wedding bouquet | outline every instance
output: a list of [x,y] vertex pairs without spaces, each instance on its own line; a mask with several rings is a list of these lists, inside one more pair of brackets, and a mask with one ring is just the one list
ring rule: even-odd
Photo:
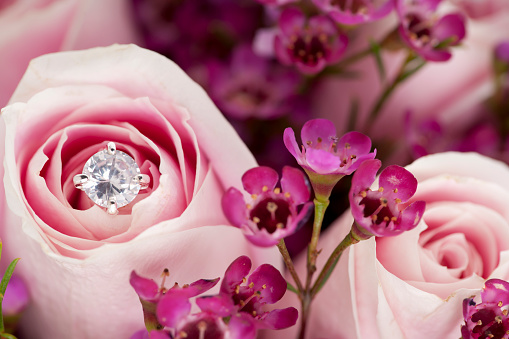
[[171,339],[338,338],[509,338],[509,2],[505,0],[13,0],[0,3],[0,82],[2,178],[0,235],[3,276],[0,283],[0,338],[94,338]]

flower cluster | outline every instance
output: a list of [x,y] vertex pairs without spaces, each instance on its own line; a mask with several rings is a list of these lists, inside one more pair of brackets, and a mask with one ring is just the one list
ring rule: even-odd
[[215,286],[220,279],[207,280],[203,279],[181,287],[177,283],[169,289],[164,288],[164,278],[169,274],[167,270],[163,273],[163,281],[160,288],[153,280],[141,277],[133,271],[131,275],[130,283],[140,298],[143,309],[146,328],[133,334],[132,339],[155,338],[172,338],[176,339],[195,338],[220,338],[243,339],[255,338],[258,329],[282,329],[294,325],[298,316],[297,310],[292,307],[268,311],[264,310],[263,305],[268,304],[274,304],[282,298],[286,290],[286,282],[277,269],[270,265],[264,264],[255,269],[251,274],[251,260],[245,256],[241,256],[232,262],[226,271],[222,281],[219,295],[199,296],[195,301],[201,312],[191,312],[192,305],[190,299],[206,292]]

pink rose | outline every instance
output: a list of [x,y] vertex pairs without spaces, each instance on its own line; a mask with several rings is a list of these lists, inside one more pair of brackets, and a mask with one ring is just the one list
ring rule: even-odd
[[[462,300],[480,291],[487,278],[509,279],[509,212],[506,205],[509,200],[509,167],[502,163],[473,153],[457,153],[450,152],[423,157],[406,167],[419,181],[418,190],[410,201],[425,200],[427,207],[419,226],[396,237],[374,238],[356,244],[344,253],[331,277],[312,304],[307,338],[424,338],[445,338],[456,339],[461,336],[460,326],[463,321]],[[346,212],[323,236],[318,248],[323,248],[319,263],[319,268],[341,239],[348,233],[353,220],[350,212]],[[305,264],[301,258],[300,266],[302,274]]]
[[64,50],[81,49],[99,46],[105,46],[114,43],[133,43],[137,41],[137,35],[131,19],[131,15],[128,1],[118,0],[103,1],[99,0],[89,0],[85,1],[75,0],[62,1],[54,0],[3,0],[0,6],[0,68],[2,79],[0,83],[0,107],[5,106],[13,92],[32,58],[48,53]]
[[[220,277],[231,262],[240,255],[247,254],[259,265],[266,262],[278,265],[275,249],[261,250],[250,245],[239,230],[228,225],[221,208],[221,198],[226,187],[240,187],[241,174],[257,165],[252,155],[203,90],[172,62],[164,57],[133,45],[117,46],[43,56],[33,60],[2,116],[6,131],[5,146],[5,190],[8,204],[13,213],[6,213],[1,232],[7,258],[22,257],[15,272],[27,282],[33,300],[23,319],[23,334],[28,338],[126,338],[143,327],[142,309],[136,293],[128,283],[132,269],[143,276],[158,278],[165,267],[170,271],[169,282],[189,283],[198,279]],[[115,216],[108,215],[105,209],[93,204],[86,194],[73,186],[73,177],[81,171],[88,158],[105,147],[107,141],[115,142],[118,149],[129,153],[151,181],[149,188]]]

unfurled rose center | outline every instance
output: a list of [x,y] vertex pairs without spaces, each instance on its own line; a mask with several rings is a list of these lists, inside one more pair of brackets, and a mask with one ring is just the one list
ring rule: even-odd
[[284,228],[288,220],[292,213],[288,201],[283,199],[279,199],[271,197],[267,197],[256,204],[250,212],[250,218],[257,226],[261,230],[262,228],[267,230],[270,234],[274,233],[277,229]]

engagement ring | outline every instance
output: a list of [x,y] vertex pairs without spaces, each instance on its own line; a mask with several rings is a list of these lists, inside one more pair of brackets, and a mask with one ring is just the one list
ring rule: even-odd
[[73,182],[76,188],[83,190],[92,201],[96,204],[107,209],[107,214],[114,215],[118,214],[118,209],[132,202],[140,191],[147,188],[150,182],[150,177],[145,174],[141,174],[138,166],[132,157],[124,152],[116,150],[116,146],[114,142],[109,142],[106,149],[98,152],[88,159],[84,166],[82,174],[74,175]]

